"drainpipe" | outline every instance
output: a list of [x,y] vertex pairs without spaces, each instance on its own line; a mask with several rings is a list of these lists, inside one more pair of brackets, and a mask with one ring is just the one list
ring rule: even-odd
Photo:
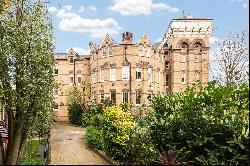
[[131,89],[132,85],[131,87],[132,82],[131,69],[131,64],[127,59],[127,45],[125,45],[124,49],[125,47],[125,60],[129,65],[129,92],[130,104],[132,100],[131,101],[132,87]]

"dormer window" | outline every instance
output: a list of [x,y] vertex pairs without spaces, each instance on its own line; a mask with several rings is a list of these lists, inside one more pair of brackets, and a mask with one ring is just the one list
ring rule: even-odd
[[111,46],[109,46],[109,56],[113,56],[113,47]]
[[74,58],[72,57],[70,57],[69,62],[71,64],[75,63],[74,62]]
[[150,58],[151,56],[151,51],[150,47],[147,49],[147,53],[146,57]]
[[102,48],[102,51],[103,57],[106,57],[106,48],[104,48],[106,47]]
[[143,45],[139,45],[139,56],[143,56],[144,50],[144,46]]

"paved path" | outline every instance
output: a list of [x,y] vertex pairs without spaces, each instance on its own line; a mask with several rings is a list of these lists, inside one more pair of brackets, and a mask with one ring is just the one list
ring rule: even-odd
[[90,149],[89,149],[87,145],[87,141],[85,138],[85,129],[80,127],[74,127],[69,125],[68,122],[57,122],[53,124],[51,132],[51,165],[64,165],[62,164],[69,165],[107,165],[109,164],[98,155]]

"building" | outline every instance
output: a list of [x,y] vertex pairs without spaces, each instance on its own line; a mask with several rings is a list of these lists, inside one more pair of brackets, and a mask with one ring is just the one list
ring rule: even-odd
[[56,63],[55,74],[55,79],[59,84],[59,89],[55,89],[55,116],[57,120],[67,120],[67,106],[65,98],[67,95],[66,91],[73,84],[77,85],[82,83],[90,86],[88,102],[102,102],[105,98],[109,98],[113,104],[127,103],[131,103],[135,106],[144,104],[148,104],[149,100],[155,95],[177,92],[181,91],[196,80],[200,81],[202,85],[206,85],[208,81],[209,38],[212,31],[212,19],[207,19],[195,18],[190,15],[181,18],[173,19],[166,31],[161,42],[155,44],[151,43],[149,37],[145,34],[136,42],[133,41],[133,34],[129,32],[122,33],[122,43],[116,43],[108,34],[100,45],[89,42],[90,51],[90,55],[85,56],[79,55],[72,49],[66,54],[55,54]]

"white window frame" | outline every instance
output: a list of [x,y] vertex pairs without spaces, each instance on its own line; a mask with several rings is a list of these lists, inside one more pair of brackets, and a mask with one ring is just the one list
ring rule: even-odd
[[108,47],[109,49],[108,48],[109,52],[109,56],[112,57],[113,55],[113,47],[111,46]]
[[100,94],[100,103],[102,103],[102,94],[103,96],[103,102],[105,99],[105,95],[102,91]]
[[144,46],[143,45],[139,45],[139,56],[143,56],[144,54]]
[[[122,75],[122,80],[129,80],[129,69],[130,71],[129,66],[122,66]],[[123,77],[124,76],[126,76],[126,78]]]
[[[186,84],[186,74],[185,70],[181,70],[181,79],[181,84]],[[182,81],[183,80],[184,78],[184,81]]]
[[161,76],[160,70],[157,70],[157,83],[160,83],[160,74]]
[[151,50],[149,46],[147,49],[146,57],[149,58],[151,57]]
[[[129,95],[129,91],[123,91],[122,94],[122,103],[129,103]],[[128,102],[124,102],[124,94],[127,93],[127,100]]]
[[105,69],[100,69],[100,82],[104,82],[104,76],[105,78],[104,70]]
[[[69,57],[69,64],[74,64],[74,58],[75,57]],[[73,62],[71,62],[71,58],[73,61]]]
[[[116,81],[116,67],[115,66],[112,66],[110,67],[110,81]],[[114,70],[112,71],[112,70]],[[114,74],[112,75],[112,74]],[[113,73],[112,72],[113,72]]]
[[[106,57],[107,55],[107,49],[108,48],[104,47],[102,49],[102,57]],[[104,55],[104,53],[105,53],[105,54]]]
[[[152,77],[152,68],[149,68],[147,69],[147,80],[148,80],[148,82],[152,82],[153,79],[152,79],[153,77]],[[151,76],[149,77],[149,75]],[[150,78],[150,79],[149,79]]]
[[[136,67],[136,81],[142,81],[142,69],[141,67]],[[140,76],[141,78],[138,78],[139,74],[137,73],[140,73]]]
[[[78,74],[77,81],[77,83],[80,84],[82,83],[82,78],[80,74]],[[79,77],[81,80],[81,82],[79,83]]]

